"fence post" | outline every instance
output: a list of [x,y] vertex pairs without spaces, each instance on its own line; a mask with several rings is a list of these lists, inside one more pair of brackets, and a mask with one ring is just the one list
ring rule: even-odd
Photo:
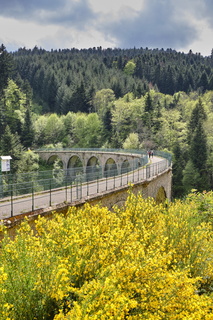
[[50,181],[50,193],[49,206],[51,206],[51,178]]
[[82,194],[83,186],[82,179],[81,177],[80,184],[80,201],[82,198]]
[[115,188],[115,173],[116,173],[114,169],[114,190]]
[[34,185],[32,180],[32,213],[34,210]]
[[70,188],[71,192],[70,196],[71,196],[70,199],[71,197],[71,202],[72,204],[72,180],[71,182],[71,190]]
[[66,203],[68,198],[67,195],[67,186],[68,188],[67,183],[67,177],[66,175],[65,181],[65,185],[66,199]]
[[146,168],[146,179],[150,178],[150,165],[147,165]]
[[11,183],[11,217],[13,217],[13,186]]
[[89,189],[88,176],[86,177],[87,185],[87,196],[89,196]]
[[96,180],[97,182],[97,193],[99,193],[99,188],[98,179],[98,175]]

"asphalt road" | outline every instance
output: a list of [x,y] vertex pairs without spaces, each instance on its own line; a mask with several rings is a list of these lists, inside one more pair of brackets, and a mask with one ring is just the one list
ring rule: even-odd
[[44,208],[51,207],[64,202],[72,204],[74,202],[78,200],[85,199],[92,196],[92,195],[96,196],[98,194],[124,186],[126,186],[130,183],[137,183],[135,182],[146,180],[155,175],[165,170],[167,166],[167,161],[164,159],[155,156],[150,159],[150,165],[144,168],[139,168],[134,171],[114,177],[109,178],[105,178],[80,185],[67,186],[66,188],[62,188],[56,189],[49,191],[22,196],[11,198],[7,198],[1,199],[0,204],[0,219],[4,219],[24,213]]

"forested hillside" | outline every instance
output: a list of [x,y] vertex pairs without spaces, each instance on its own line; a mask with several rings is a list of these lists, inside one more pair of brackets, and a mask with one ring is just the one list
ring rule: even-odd
[[56,112],[61,114],[65,114],[69,111],[77,112],[78,111],[87,112],[94,111],[94,107],[91,103],[95,93],[101,89],[112,89],[117,99],[132,91],[135,97],[140,97],[150,88],[154,88],[165,94],[173,94],[179,91],[189,92],[197,89],[201,93],[207,90],[213,90],[213,75],[212,71],[213,63],[213,56],[205,58],[198,54],[183,54],[170,49],[166,50],[132,49],[125,50],[117,49],[108,49],[104,50],[100,47],[86,50],[70,49],[48,52],[36,47],[32,50],[20,49],[14,54],[18,72],[23,80],[28,80],[33,91],[35,101],[42,105],[42,112]]
[[206,57],[190,52],[186,54],[169,49],[127,49],[129,50],[96,48],[81,50],[74,49],[58,50],[49,52],[35,47],[32,51],[22,48],[10,55],[5,48],[2,44],[0,51],[0,121],[1,142],[0,146],[2,155],[11,155],[13,159],[11,173],[36,170],[42,168],[35,153],[30,151],[39,147],[107,147],[130,149],[134,148],[167,150],[173,153],[173,197],[180,197],[189,192],[193,187],[200,191],[213,189],[213,131],[212,127],[213,113],[213,55]]

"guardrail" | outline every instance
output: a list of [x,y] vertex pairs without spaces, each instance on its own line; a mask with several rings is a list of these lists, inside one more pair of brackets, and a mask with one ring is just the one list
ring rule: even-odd
[[[75,181],[77,176],[82,176],[85,181],[89,180],[90,181],[97,179],[100,179],[107,176],[116,175],[120,174],[117,169],[117,163],[114,164],[107,165],[103,168],[101,165],[89,166],[86,167],[86,175],[83,174],[84,170],[83,166],[79,167],[68,168],[67,170],[61,169],[56,169],[44,171],[38,171],[16,174],[12,175],[7,173],[0,176],[0,198],[3,198],[11,194],[11,191],[14,196],[23,195],[29,193],[29,188],[31,191],[31,185],[33,181],[35,192],[44,191],[49,189],[49,184],[45,181],[52,181],[52,187],[54,188],[66,186],[66,183],[73,184]],[[141,167],[148,163],[148,159],[146,155],[144,157],[131,160],[124,163],[120,173],[124,173],[133,170],[139,167]]]

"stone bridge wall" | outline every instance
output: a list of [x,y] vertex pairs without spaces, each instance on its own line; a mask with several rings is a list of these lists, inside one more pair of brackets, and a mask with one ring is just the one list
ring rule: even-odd
[[[65,169],[65,170],[74,166],[74,162],[72,162],[72,159],[77,158],[80,160],[83,166],[85,173],[89,162],[92,158],[96,158],[99,164],[103,169],[104,171],[104,168],[108,160],[111,159],[114,161],[117,166],[118,172],[120,175],[122,165],[125,161],[129,161],[130,165],[132,163],[134,159],[138,159],[140,162],[140,159],[144,157],[143,153],[139,154],[123,153],[108,152],[104,152],[98,151],[99,152],[91,151],[57,151],[53,150],[53,151],[49,150],[51,151],[38,151],[37,153],[39,154],[40,158],[48,162],[49,161],[55,157],[57,157],[62,161],[63,165],[63,169]],[[91,163],[91,165],[95,165],[95,163]]]
[[[157,203],[161,203],[167,199],[171,202],[171,197],[172,189],[171,191],[172,179],[172,172],[171,167],[164,172],[154,177],[147,180],[136,183],[132,186],[132,192],[135,194],[141,193],[144,198],[151,197],[155,199]],[[103,195],[99,195],[95,198],[88,200],[89,203],[94,204],[100,203],[103,206],[107,206],[110,210],[115,205],[119,206],[123,206],[127,198],[128,194],[129,187],[124,187],[126,188],[121,187],[104,193]]]

